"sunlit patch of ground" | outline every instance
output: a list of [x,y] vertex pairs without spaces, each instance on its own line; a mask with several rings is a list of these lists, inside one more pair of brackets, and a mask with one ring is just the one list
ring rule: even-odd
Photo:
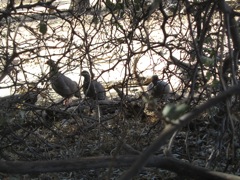
[[[21,58],[29,59],[29,62],[25,62],[17,74],[18,82],[23,83],[26,81],[31,82],[35,82],[40,78],[48,73],[49,69],[45,64],[46,60],[43,56],[51,56],[51,59],[58,61],[64,51],[63,47],[65,44],[64,39],[68,39],[71,32],[69,25],[62,20],[50,19],[46,22],[52,27],[48,29],[46,37],[55,32],[54,37],[45,41],[45,44],[40,44],[36,42],[30,31],[20,24],[20,26],[15,26],[15,30],[18,28],[16,39],[21,45],[19,48],[24,49],[31,47],[45,46],[49,48],[41,48],[38,53],[43,57],[28,57],[28,55],[21,55]],[[106,43],[106,47],[101,47],[91,52],[91,56],[95,54],[98,56],[90,60],[94,62],[93,71],[98,80],[105,84],[109,82],[119,82],[127,77],[129,72],[125,70],[129,66],[131,71],[133,71],[134,60],[132,59],[129,64],[126,64],[126,53],[128,50],[127,46],[123,45],[119,46],[119,50],[105,53],[108,49],[108,45]],[[154,74],[158,74],[160,78],[166,81],[170,80],[173,88],[178,87],[179,81],[175,76],[167,77],[160,73],[166,66],[166,61],[159,56],[159,55],[147,53],[137,57],[139,60],[137,64],[136,69],[140,76],[145,77],[150,77]],[[80,82],[80,86],[82,83],[82,79],[79,75],[81,70],[88,70],[89,65],[87,60],[83,59],[83,67],[79,67],[80,59],[78,59],[83,51],[78,51],[78,49],[73,49],[73,51],[65,57],[63,57],[59,65],[62,66],[61,71],[66,73],[65,74],[69,77],[77,82]],[[94,37],[93,44],[103,41],[108,40],[108,34],[100,34]],[[26,25],[34,29],[38,33],[38,31],[40,20],[38,21],[27,21]],[[162,40],[160,39],[159,29],[155,30],[153,25],[152,32],[149,38]],[[10,78],[6,76],[6,78],[1,82],[0,87],[12,86],[12,82]],[[81,48],[82,44],[82,40],[75,35],[73,42],[77,48]],[[63,65],[70,60],[69,58],[74,58],[72,65],[75,67],[71,69],[68,69]],[[12,94],[11,88],[1,89],[1,96]],[[30,15],[34,12],[45,12],[44,7],[39,7],[39,8],[27,11]],[[137,41],[133,43],[133,48],[136,52],[140,50],[141,45]],[[58,1],[67,4],[58,7],[64,9],[68,9],[70,3],[66,1]],[[85,28],[94,32],[94,28],[87,23],[86,22]],[[79,34],[83,34],[81,25],[75,29]],[[90,21],[92,16],[86,15],[86,19]],[[115,27],[105,27],[106,31],[110,30]],[[99,78],[98,76],[102,71],[106,71]],[[179,57],[176,51],[175,53],[176,57]],[[18,11],[24,12],[24,9]],[[119,38],[123,35],[119,34]],[[95,48],[94,44],[91,48]],[[22,71],[24,68],[24,74]],[[151,26],[151,21],[149,23]],[[99,56],[99,51],[101,55]],[[119,63],[122,59],[123,61]],[[119,20],[120,24],[121,20]]]

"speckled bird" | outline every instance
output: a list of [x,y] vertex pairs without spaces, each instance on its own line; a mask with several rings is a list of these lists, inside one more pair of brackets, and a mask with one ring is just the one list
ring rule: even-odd
[[50,71],[49,76],[50,74],[50,79],[51,85],[55,92],[65,98],[66,98],[65,102],[63,103],[66,105],[68,104],[71,97],[74,96],[79,98],[80,96],[80,92],[79,87],[77,83],[66,76],[60,72],[59,73],[59,69],[56,63],[52,60],[49,60],[45,63],[48,64],[50,67]]

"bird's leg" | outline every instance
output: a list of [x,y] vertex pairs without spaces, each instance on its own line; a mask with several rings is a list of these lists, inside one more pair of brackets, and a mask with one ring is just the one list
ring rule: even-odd
[[66,98],[63,102],[63,104],[66,106],[70,106],[68,105],[72,103],[72,99],[70,98]]

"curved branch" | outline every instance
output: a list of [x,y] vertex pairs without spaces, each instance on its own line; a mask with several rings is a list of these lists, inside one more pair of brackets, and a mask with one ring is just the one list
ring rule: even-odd
[[166,144],[167,140],[171,138],[171,137],[174,133],[176,131],[188,124],[188,123],[199,115],[206,110],[213,106],[214,106],[220,102],[221,102],[232,96],[234,94],[240,94],[240,84],[229,89],[216,97],[209,100],[205,103],[199,106],[190,112],[182,116],[173,124],[168,124],[165,128],[160,134],[156,141],[151,144],[142,154],[132,166],[121,178],[121,180],[129,179],[138,173],[138,172],[147,162],[150,156],[156,151],[163,145]]
[[[90,169],[106,168],[113,167],[117,168],[124,167],[129,167],[139,156],[119,156],[115,158],[109,156],[106,157],[90,157],[84,158],[77,160],[63,160],[57,161],[59,160],[49,161],[34,161],[30,162],[18,161],[14,161],[8,162],[0,161],[0,172],[5,173],[18,174],[35,173],[58,172],[65,172]],[[240,177],[219,172],[214,171],[210,171],[206,169],[194,166],[190,164],[173,158],[157,156],[152,156],[154,157],[149,158],[147,162],[146,167],[156,167],[172,171],[177,173],[177,174],[186,176],[196,179],[218,179],[216,180],[233,179],[240,180]]]

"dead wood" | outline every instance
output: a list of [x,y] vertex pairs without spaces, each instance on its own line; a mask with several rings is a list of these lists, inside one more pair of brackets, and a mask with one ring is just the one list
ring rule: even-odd
[[[105,157],[90,157],[84,158],[77,160],[70,160],[38,161],[34,161],[29,162],[19,161],[0,161],[0,172],[4,173],[19,174],[46,173],[49,172],[64,172],[84,170],[89,169],[108,168],[113,167],[117,168],[128,167],[139,157],[137,156],[119,156],[115,158],[109,156]],[[216,179],[220,180],[229,179],[240,179],[240,177],[219,172],[214,171],[210,171],[206,169],[199,167],[194,166],[189,163],[183,162],[179,160],[173,158],[157,156],[152,156],[147,162],[146,167],[155,167],[165,169],[177,173],[178,175],[182,175],[190,177],[196,179]]]

